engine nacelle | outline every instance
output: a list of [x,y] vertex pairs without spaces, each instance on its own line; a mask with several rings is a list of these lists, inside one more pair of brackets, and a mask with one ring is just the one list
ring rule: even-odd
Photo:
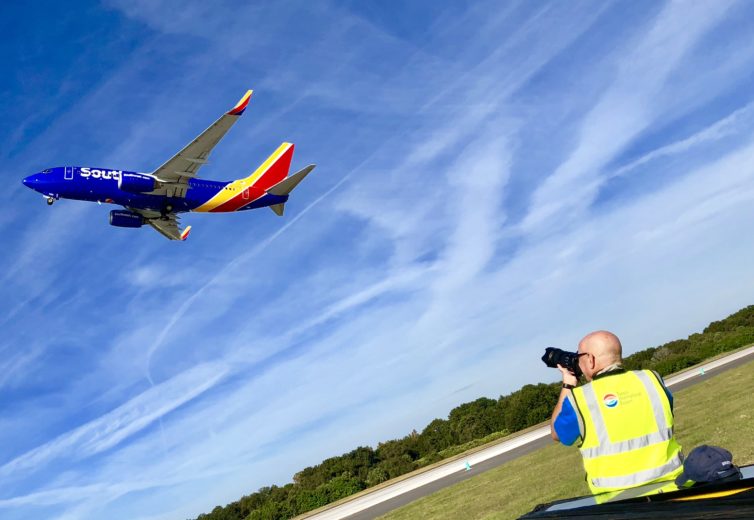
[[154,191],[155,189],[157,181],[152,177],[147,175],[136,173],[129,173],[123,172],[118,179],[118,188],[123,191],[133,193],[142,193]]
[[109,217],[110,225],[119,227],[138,228],[144,224],[144,218],[140,215],[129,211],[121,210],[112,210]]

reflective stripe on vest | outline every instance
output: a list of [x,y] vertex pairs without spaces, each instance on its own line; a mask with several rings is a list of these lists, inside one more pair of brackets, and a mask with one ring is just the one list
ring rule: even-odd
[[[666,397],[659,382],[655,384],[653,375],[647,371],[635,371],[608,376],[617,390],[638,392],[642,386],[647,405],[652,409],[644,408],[645,412],[636,419],[646,423],[646,433],[630,439],[621,438],[620,430],[612,431],[613,435],[621,440],[612,443],[599,403],[594,384],[586,384],[573,393],[579,405],[578,393],[583,397],[580,404],[586,406],[590,420],[585,416],[586,428],[591,428],[591,432],[585,431],[584,442],[589,437],[588,446],[581,449],[589,484],[593,492],[610,489],[627,488],[649,482],[666,476],[670,476],[682,468],[682,457],[680,448],[673,438],[672,417]],[[651,450],[655,444],[657,453],[643,462],[658,465],[654,467],[643,467],[638,471],[634,471],[640,463],[634,459],[620,456],[636,450]],[[626,469],[626,474],[615,476],[622,471],[612,471],[616,468]],[[600,474],[607,468],[605,464],[609,464],[610,469],[608,475]],[[603,389],[608,380],[598,382]],[[606,461],[600,461],[599,457],[607,457]],[[618,460],[623,460],[618,467],[612,464],[618,464]],[[630,380],[634,375],[638,380]]]
[[612,455],[646,447],[650,445],[670,440],[673,435],[673,429],[667,428],[661,431],[652,433],[645,436],[616,443],[607,443],[604,447],[586,448],[581,450],[582,456],[586,459],[594,458],[603,455]]
[[667,422],[665,417],[664,402],[664,396],[659,395],[657,388],[649,378],[650,377],[648,373],[644,371],[637,371],[633,373],[640,379],[650,397],[650,398],[658,430],[663,430],[668,428]]
[[594,486],[602,488],[608,488],[629,487],[634,486],[657,479],[673,471],[682,465],[683,459],[678,452],[673,459],[664,465],[659,467],[634,473],[630,475],[615,477],[599,477],[591,479]]
[[585,459],[592,458],[602,455],[613,455],[645,447],[654,444],[670,440],[673,436],[673,429],[668,427],[663,406],[662,396],[658,395],[657,390],[646,372],[637,371],[633,374],[638,376],[649,396],[658,430],[644,436],[615,443],[610,442],[605,424],[601,414],[594,389],[591,385],[584,387],[584,395],[594,423],[601,446],[593,448],[586,448],[581,450],[582,455]]

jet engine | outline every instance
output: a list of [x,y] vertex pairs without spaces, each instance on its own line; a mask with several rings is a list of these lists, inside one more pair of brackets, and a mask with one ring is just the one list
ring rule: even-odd
[[109,217],[110,225],[119,227],[138,228],[144,224],[144,220],[141,215],[129,211],[121,210],[112,210]]
[[123,191],[133,193],[143,193],[155,190],[157,182],[152,176],[136,173],[129,173],[123,172],[118,179],[118,188]]

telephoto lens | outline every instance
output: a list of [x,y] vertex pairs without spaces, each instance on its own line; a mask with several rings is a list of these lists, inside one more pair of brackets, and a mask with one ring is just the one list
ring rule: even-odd
[[578,362],[579,354],[574,352],[570,352],[560,349],[552,347],[547,347],[541,360],[549,367],[556,368],[558,364],[572,372],[576,377],[580,377],[581,371]]

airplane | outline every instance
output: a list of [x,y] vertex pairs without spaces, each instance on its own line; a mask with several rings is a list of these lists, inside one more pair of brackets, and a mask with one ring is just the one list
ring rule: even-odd
[[50,168],[23,178],[24,185],[42,194],[50,205],[61,198],[122,205],[125,209],[110,210],[109,222],[113,227],[140,228],[146,223],[170,240],[186,240],[192,226],[181,227],[179,214],[189,212],[207,212],[214,213],[240,211],[269,206],[278,216],[283,216],[285,204],[291,191],[316,167],[311,164],[292,175],[288,176],[295,144],[284,142],[250,176],[232,181],[213,181],[198,178],[197,173],[201,166],[207,163],[212,150],[247,108],[253,91],[249,89],[237,104],[164,164],[151,173],[101,168],[70,166]]

